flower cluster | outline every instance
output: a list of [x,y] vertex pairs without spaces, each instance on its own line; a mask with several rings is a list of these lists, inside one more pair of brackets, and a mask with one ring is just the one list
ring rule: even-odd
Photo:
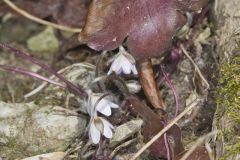
[[[90,117],[89,130],[89,138],[94,144],[98,144],[102,135],[107,138],[112,138],[113,134],[113,130],[114,128],[111,123],[104,118],[99,116],[98,113],[102,113],[100,114],[106,116],[111,116],[112,112],[112,108],[119,108],[119,106],[111,101],[111,100],[108,95],[104,95],[103,93],[93,93],[92,91],[88,91],[87,111],[91,118]],[[133,73],[134,74],[138,74],[136,68],[135,63],[135,59],[125,50],[123,46],[119,46],[119,53],[114,56],[110,61],[112,63],[109,71],[107,74],[109,75],[114,72],[117,74],[129,74]],[[130,81],[126,84],[128,88],[131,93],[136,93],[140,91],[141,87],[136,81]]]
[[111,123],[102,117],[98,116],[98,112],[106,116],[110,116],[112,114],[111,109],[114,108],[119,108],[119,106],[111,101],[107,94],[105,95],[101,93],[93,93],[92,91],[88,91],[88,96],[87,111],[91,118],[90,117],[89,130],[89,137],[91,141],[95,144],[98,144],[102,135],[107,138],[112,138],[113,134],[113,130],[114,128]]

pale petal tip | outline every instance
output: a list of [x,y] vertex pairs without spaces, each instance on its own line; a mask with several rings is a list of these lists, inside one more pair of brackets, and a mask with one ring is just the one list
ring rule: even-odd
[[94,144],[98,144],[100,140],[101,135],[100,132],[99,130],[98,132],[98,130],[95,126],[93,122],[90,124],[89,135],[90,139]]

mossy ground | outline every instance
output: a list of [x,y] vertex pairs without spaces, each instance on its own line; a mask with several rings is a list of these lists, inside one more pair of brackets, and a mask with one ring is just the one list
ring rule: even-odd
[[[217,91],[217,106],[218,106],[216,114],[217,128],[220,129],[219,137],[223,138],[223,142],[224,150],[225,148],[224,154],[221,159],[225,160],[240,154],[240,56],[236,56],[229,64],[224,64],[221,68],[220,72],[219,87]],[[225,124],[226,127],[222,127],[222,123],[226,123]]]

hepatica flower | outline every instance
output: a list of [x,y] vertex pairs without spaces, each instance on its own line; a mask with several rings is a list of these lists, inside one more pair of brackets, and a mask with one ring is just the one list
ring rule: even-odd
[[89,127],[89,137],[91,141],[95,144],[98,144],[100,140],[101,136],[101,134],[105,137],[110,139],[111,137],[112,139],[113,134],[113,130],[114,128],[110,122],[109,122],[103,118],[96,115],[92,117],[91,118],[91,119]]
[[98,112],[106,116],[110,116],[112,113],[111,109],[114,108],[118,108],[119,106],[111,101],[111,100],[108,95],[105,95],[101,93],[93,93],[92,91],[88,91],[88,98],[87,109],[88,113],[90,116],[89,131],[89,138],[94,144],[98,144],[102,135],[107,138],[112,138],[114,128],[111,123],[102,117],[98,116]]
[[109,76],[112,72],[115,72],[117,74],[122,74],[120,73],[127,74],[131,74],[129,73],[137,74],[137,70],[135,64],[136,63],[135,60],[132,55],[125,51],[124,47],[120,46],[119,49],[119,53],[113,57],[110,61],[111,62],[112,62],[110,69],[108,73]]
[[102,114],[106,116],[110,116],[112,112],[111,113],[111,108],[118,108],[119,106],[117,104],[113,103],[109,97],[110,96],[105,95],[101,93],[97,93],[89,92],[88,106],[87,110],[90,115],[96,112],[100,112]]
[[139,82],[137,81],[131,80],[126,83],[126,84],[131,94],[132,93],[134,94],[140,92],[141,88],[141,86]]

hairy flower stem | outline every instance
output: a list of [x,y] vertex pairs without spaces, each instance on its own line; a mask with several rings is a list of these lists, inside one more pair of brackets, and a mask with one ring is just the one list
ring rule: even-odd
[[9,45],[4,43],[0,43],[0,47],[3,48],[7,49],[11,51],[18,57],[20,57],[28,61],[29,61],[34,64],[39,66],[44,70],[51,74],[56,76],[58,78],[63,82],[67,85],[66,86],[69,90],[69,91],[74,93],[75,94],[79,95],[83,97],[87,97],[87,93],[80,87],[75,85],[71,82],[66,79],[61,75],[59,74],[53,69],[49,66],[43,63],[42,63],[37,59],[28,54],[18,50],[14,48]]
[[0,68],[5,70],[18,73],[24,75],[37,78],[39,79],[55,85],[59,86],[63,88],[66,88],[66,85],[52,80],[50,79],[40,75],[34,72],[29,71],[25,69],[11,66],[4,65],[0,65]]
[[129,96],[130,94],[130,93],[125,81],[119,76],[117,75],[111,75],[107,77],[107,80],[111,80],[117,88],[121,91],[124,96]]
[[[96,64],[95,74],[95,78],[99,77],[100,75],[100,71],[102,70],[103,66],[102,67],[104,56],[105,58],[106,52],[105,50],[103,53],[102,51],[102,53],[98,58]],[[99,81],[98,83],[97,81],[97,84],[99,88],[102,92],[106,91],[106,86],[105,88],[104,82]]]
[[150,60],[147,61],[139,64],[138,63],[139,78],[146,96],[152,105],[156,108],[160,108],[164,110],[165,110],[165,105],[160,92],[157,86],[157,84],[154,78],[154,75],[152,65]]

